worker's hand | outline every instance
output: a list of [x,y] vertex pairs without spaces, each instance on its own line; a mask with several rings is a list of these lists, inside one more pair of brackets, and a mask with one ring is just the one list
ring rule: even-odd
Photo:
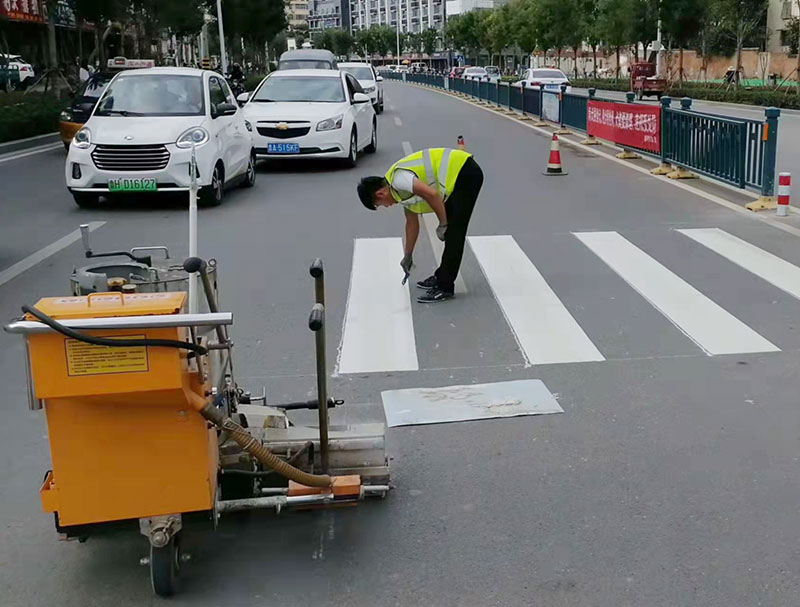
[[403,258],[400,263],[401,267],[406,274],[410,274],[410,272],[413,266],[412,254],[408,252]]
[[447,224],[440,224],[436,229],[436,234],[439,240],[443,242],[445,241],[447,226]]

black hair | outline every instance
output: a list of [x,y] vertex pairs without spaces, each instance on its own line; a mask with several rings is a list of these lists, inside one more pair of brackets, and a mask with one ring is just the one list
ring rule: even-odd
[[376,208],[374,201],[375,194],[378,190],[387,185],[385,178],[378,176],[369,176],[361,179],[357,187],[358,195],[362,203],[367,209],[375,210]]

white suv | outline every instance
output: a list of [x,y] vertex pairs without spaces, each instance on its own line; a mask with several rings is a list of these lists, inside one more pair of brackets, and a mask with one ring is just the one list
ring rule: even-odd
[[24,89],[33,83],[35,77],[35,73],[31,64],[27,62],[19,55],[8,55],[0,53],[0,69],[3,69],[7,64],[7,69],[17,73],[18,77],[18,82],[15,86],[19,89]]
[[362,88],[363,92],[369,96],[375,112],[378,114],[382,113],[384,108],[383,81],[383,77],[378,75],[372,65],[368,63],[358,62],[338,63],[339,69],[347,72],[354,76],[358,81]]
[[210,206],[222,203],[225,186],[239,183],[248,187],[255,184],[255,158],[250,127],[223,77],[214,72],[188,68],[152,68],[121,72],[110,82],[88,121],[76,134],[70,146],[65,169],[67,186],[79,206],[91,206],[97,203],[100,196],[188,191],[191,184],[190,167],[192,145],[196,148],[197,173],[201,203]]

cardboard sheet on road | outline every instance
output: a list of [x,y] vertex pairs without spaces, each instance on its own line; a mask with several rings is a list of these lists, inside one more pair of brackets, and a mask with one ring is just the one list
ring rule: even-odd
[[417,388],[381,392],[388,427],[454,422],[555,413],[564,413],[562,408],[541,380],[518,380],[514,381],[472,385],[464,385],[435,388]]

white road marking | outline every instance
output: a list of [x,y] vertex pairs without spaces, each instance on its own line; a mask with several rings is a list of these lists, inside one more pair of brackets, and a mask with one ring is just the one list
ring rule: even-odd
[[[75,230],[58,240],[28,256],[4,270],[0,274],[0,285],[5,284],[49,257],[81,239],[80,230]],[[105,225],[104,221],[89,223],[89,230],[93,231]]]
[[511,235],[470,237],[469,242],[476,257],[528,364],[568,363],[606,360],[584,332]]
[[57,143],[49,144],[18,152],[14,152],[0,156],[0,164],[11,161],[27,157],[49,151],[59,148],[63,148],[63,143]]
[[800,299],[800,268],[786,261],[781,258],[718,228],[709,228],[705,229],[682,229],[676,230],[689,237],[796,298]]
[[337,367],[338,374],[399,371],[415,371],[419,369],[408,283],[402,286],[403,272],[399,264],[403,256],[402,238],[355,239],[349,292]]
[[616,232],[582,232],[574,235],[644,298],[709,355],[780,351],[778,348],[626,239]]
[[[423,223],[431,244],[434,254],[434,258],[440,262],[444,249],[444,244],[437,237],[435,231],[438,226],[438,221],[434,214],[422,214]],[[461,294],[467,293],[467,288],[460,271],[455,281],[455,292]],[[402,145],[405,155],[409,155],[414,152],[411,144],[407,141],[403,141]]]
[[397,127],[402,127],[402,121],[399,116],[394,116],[394,121]]

